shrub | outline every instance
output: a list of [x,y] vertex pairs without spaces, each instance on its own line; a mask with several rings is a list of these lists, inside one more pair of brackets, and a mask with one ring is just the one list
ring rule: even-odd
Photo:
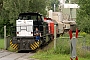
[[69,54],[70,52],[70,44],[69,46],[70,42],[69,44],[69,39],[64,39],[58,38],[57,41],[57,46],[55,52],[59,54],[59,53],[62,54]]
[[87,34],[88,33],[82,32],[78,33],[81,34],[79,35],[85,37]]

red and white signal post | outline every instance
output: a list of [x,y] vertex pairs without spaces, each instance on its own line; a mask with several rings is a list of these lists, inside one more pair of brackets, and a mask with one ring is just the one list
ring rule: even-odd
[[72,30],[69,30],[70,42],[70,53],[71,55],[70,60],[73,60],[75,57],[75,60],[79,60],[78,59],[76,52],[76,40],[78,37],[78,29],[76,27],[76,34],[74,34],[76,35],[72,34]]

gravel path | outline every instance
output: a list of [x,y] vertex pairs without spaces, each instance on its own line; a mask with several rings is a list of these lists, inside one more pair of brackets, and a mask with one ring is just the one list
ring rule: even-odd
[[38,59],[28,58],[33,55],[35,54],[30,52],[28,53],[20,53],[10,52],[6,50],[0,50],[0,60],[36,60]]

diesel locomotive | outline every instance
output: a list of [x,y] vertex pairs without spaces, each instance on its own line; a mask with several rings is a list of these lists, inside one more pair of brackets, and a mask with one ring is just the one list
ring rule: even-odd
[[[48,42],[52,40],[54,37],[54,23],[51,21],[45,21],[42,15],[38,13],[35,13],[31,12],[29,13],[20,13],[17,20],[16,21],[16,26],[14,28],[15,32],[14,33],[12,29],[11,31],[12,35],[12,40],[10,40],[10,46],[16,50],[20,51],[21,50],[36,50],[39,46],[43,45]],[[41,33],[41,36],[39,41],[36,41],[36,37],[35,39],[36,35],[35,37],[34,32],[37,27]],[[13,35],[14,34],[16,35]]]

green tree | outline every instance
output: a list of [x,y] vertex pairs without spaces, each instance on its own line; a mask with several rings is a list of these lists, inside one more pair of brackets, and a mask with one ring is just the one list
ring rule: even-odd
[[90,7],[89,9],[90,5],[90,0],[78,0],[78,3],[80,7],[78,10],[77,15],[77,23],[81,31],[86,31],[84,32],[90,33],[90,17],[89,19],[90,15]]
[[48,4],[47,5],[49,10],[53,10],[54,12],[54,3],[56,5],[56,9],[55,7],[56,11],[59,11],[59,0],[48,0]]
[[15,22],[18,17],[19,13],[28,12],[38,12],[44,14],[42,15],[46,15],[46,12],[47,0],[0,0],[0,13],[1,11],[0,16],[0,26],[1,30],[0,28],[0,34],[3,35],[3,26],[6,25],[7,25],[7,27],[8,33],[7,31],[8,35],[10,33],[10,29],[12,29],[9,27],[13,25],[14,27],[16,23]]
[[66,0],[65,3],[69,3],[69,0]]
[[38,12],[44,15],[46,15],[46,12],[47,0],[30,0],[29,3],[29,11],[36,12]]
[[22,12],[28,12],[26,11],[31,12],[40,12],[38,13],[46,14],[46,9],[45,11],[46,7],[46,1],[44,0],[6,0],[8,1],[3,1],[5,2],[4,6],[5,10],[8,10],[9,12],[9,19],[11,24],[12,22],[15,26],[15,20],[18,18],[18,14]]
[[0,0],[0,12],[3,6],[3,0]]

